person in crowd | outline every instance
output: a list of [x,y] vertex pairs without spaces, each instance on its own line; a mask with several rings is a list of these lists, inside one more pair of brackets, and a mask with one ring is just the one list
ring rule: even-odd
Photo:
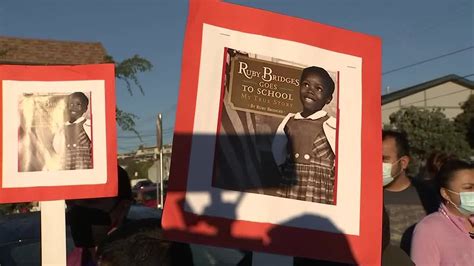
[[400,247],[390,244],[390,223],[387,211],[384,206],[383,210],[382,223],[382,260],[381,265],[386,266],[411,266],[415,265],[410,258]]
[[54,149],[61,159],[62,170],[89,169],[93,168],[92,161],[91,120],[86,118],[85,114],[88,108],[89,100],[87,96],[82,92],[74,92],[69,95],[67,99],[67,120],[65,124],[58,133],[55,134],[53,141],[53,145]]
[[474,164],[455,159],[446,162],[440,169],[435,178],[437,184],[439,189],[439,193],[443,201],[438,211],[429,215],[416,225],[413,238],[411,257],[414,262],[418,265],[473,265],[474,261]]
[[435,199],[424,186],[407,175],[407,170],[410,162],[409,145],[406,135],[400,132],[385,130],[382,133],[382,142],[384,199],[384,205],[387,211],[390,222],[390,234],[391,244],[400,247],[409,255],[412,234],[415,224],[428,214],[436,210],[434,206],[436,204]]
[[191,250],[188,244],[173,242],[165,240],[162,235],[161,221],[158,219],[144,219],[127,223],[110,234],[105,239],[97,248],[98,266],[153,266],[157,265],[166,266],[194,265]]
[[300,98],[303,108],[301,112],[295,114],[291,113],[284,118],[277,129],[272,145],[272,151],[275,162],[280,168],[283,176],[280,188],[277,192],[278,196],[295,199],[330,204],[334,204],[334,177],[336,119],[321,109],[332,100],[335,87],[334,82],[327,71],[322,68],[313,66],[304,69],[300,79]]
[[118,166],[118,195],[115,197],[74,200],[67,200],[67,211],[66,218],[71,230],[72,237],[76,248],[68,257],[68,266],[91,265],[96,265],[97,260],[96,253],[96,248],[98,244],[106,238],[107,234],[120,226],[123,222],[130,208],[132,201],[132,196],[130,182],[127,172],[122,168]]
[[439,171],[441,167],[445,162],[449,160],[455,159],[457,158],[453,155],[449,154],[445,152],[439,151],[434,151],[429,154],[429,155],[426,161],[425,169],[425,173],[423,177],[424,180],[429,181],[433,181],[435,176]]
[[420,182],[430,191],[430,195],[434,195],[436,203],[434,207],[435,209],[431,211],[434,212],[438,210],[438,208],[442,201],[440,195],[439,197],[438,189],[437,185],[435,181],[435,177],[444,163],[449,160],[456,159],[456,156],[445,152],[439,151],[432,151],[429,155],[426,161],[424,169],[420,172],[418,180]]

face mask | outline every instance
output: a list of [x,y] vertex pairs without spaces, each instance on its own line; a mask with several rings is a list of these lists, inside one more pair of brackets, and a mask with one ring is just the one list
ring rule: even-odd
[[392,165],[391,163],[383,163],[383,186],[385,186],[391,183],[394,179],[391,175]]
[[458,194],[460,197],[461,204],[458,206],[453,203],[454,202],[449,201],[452,205],[456,207],[460,212],[467,215],[471,215],[474,214],[474,192],[457,192],[450,190],[446,189],[454,194]]
[[391,174],[393,164],[394,164],[400,161],[401,159],[401,158],[396,161],[392,163],[383,163],[383,186],[385,186],[391,183],[394,179],[396,177],[401,174],[401,170],[394,178]]

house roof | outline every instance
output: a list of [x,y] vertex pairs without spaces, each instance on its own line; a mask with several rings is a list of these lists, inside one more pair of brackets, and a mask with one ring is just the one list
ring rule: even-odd
[[40,65],[66,65],[87,64],[106,63],[105,56],[108,54],[100,42],[86,42],[68,41],[50,40],[32,39],[0,36],[0,64]]
[[429,81],[419,84],[403,89],[397,91],[392,93],[386,94],[382,96],[382,105],[386,104],[405,97],[436,86],[449,82],[453,82],[471,89],[474,89],[474,82],[470,80],[460,76],[453,74],[445,76]]

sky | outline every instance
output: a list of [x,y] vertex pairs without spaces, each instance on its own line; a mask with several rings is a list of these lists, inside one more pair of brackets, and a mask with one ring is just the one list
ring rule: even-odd
[[[144,96],[136,89],[133,96],[129,94],[124,83],[118,80],[116,86],[118,107],[139,117],[136,128],[143,138],[142,142],[131,133],[118,130],[118,142],[119,152],[133,151],[141,144],[149,146],[156,144],[155,121],[157,113],[163,113],[164,144],[170,143],[172,138],[180,79],[183,43],[188,12],[188,1],[182,0],[46,0],[0,0],[0,36],[92,42],[101,42],[109,54],[119,61],[137,54],[149,60],[154,66],[153,70],[139,75],[140,80],[145,92]],[[377,36],[382,39],[382,93],[391,92],[450,74],[455,74],[473,80],[474,73],[474,5],[472,0],[398,0],[338,0],[229,0],[228,2],[310,20],[350,30]]]

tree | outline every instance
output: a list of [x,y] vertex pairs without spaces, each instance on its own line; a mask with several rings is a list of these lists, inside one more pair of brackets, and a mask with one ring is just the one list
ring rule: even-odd
[[474,149],[474,94],[471,94],[467,101],[462,104],[460,108],[464,111],[458,115],[454,120],[457,130],[462,134],[464,134],[465,138],[469,143],[471,149]]
[[144,95],[144,91],[139,80],[137,75],[144,72],[149,71],[153,68],[153,65],[146,59],[138,55],[134,55],[133,57],[125,59],[120,62],[115,62],[112,56],[108,55],[104,58],[106,62],[115,64],[115,74],[118,79],[122,80],[126,83],[128,91],[133,96],[132,83],[137,86],[142,94]]
[[439,108],[431,110],[414,107],[409,107],[400,110],[390,116],[390,126],[406,133],[411,147],[412,156],[417,160],[425,160],[430,153],[435,150],[444,152],[455,155],[461,158],[468,158],[473,153],[462,133],[458,131],[453,121],[449,120]]
[[[119,63],[115,61],[112,56],[108,55],[103,59],[106,63],[115,63],[115,74],[116,78],[125,82],[129,93],[132,97],[133,93],[132,85],[134,85],[138,88],[142,95],[144,95],[144,91],[138,78],[138,74],[149,71],[153,68],[153,65],[146,59],[138,55],[134,55],[133,57],[125,59]],[[141,141],[140,134],[136,131],[135,126],[135,120],[139,117],[131,113],[126,112],[116,107],[116,120],[118,125],[122,130],[126,131],[130,131],[134,132]]]

